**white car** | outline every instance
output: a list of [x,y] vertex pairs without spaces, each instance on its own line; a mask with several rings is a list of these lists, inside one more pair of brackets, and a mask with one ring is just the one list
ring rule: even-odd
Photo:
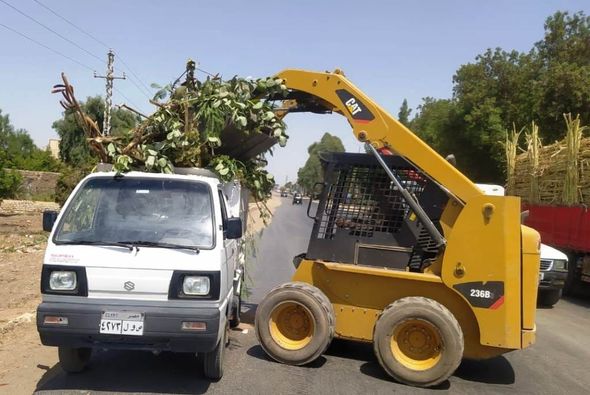
[[44,258],[41,279],[42,301],[37,310],[37,326],[43,345],[58,346],[61,366],[67,372],[78,372],[84,369],[93,348],[108,349],[130,349],[202,353],[205,376],[217,380],[223,375],[223,359],[229,325],[239,323],[240,291],[244,267],[241,239],[246,216],[247,198],[237,182],[223,183],[211,172],[200,169],[185,169],[183,174],[160,174],[135,172],[119,175],[112,172],[100,172],[89,175],[74,189],[60,213],[44,212],[44,229],[51,230]]

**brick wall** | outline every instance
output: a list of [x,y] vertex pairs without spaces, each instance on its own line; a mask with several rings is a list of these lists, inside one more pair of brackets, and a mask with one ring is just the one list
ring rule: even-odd
[[60,208],[58,204],[53,202],[47,202],[24,200],[3,200],[0,204],[0,214],[28,214],[41,213],[45,210],[52,210],[59,211]]
[[54,195],[57,181],[61,173],[19,170],[15,170],[22,176],[22,182],[16,197],[23,199],[29,199],[36,196],[43,196],[48,197]]

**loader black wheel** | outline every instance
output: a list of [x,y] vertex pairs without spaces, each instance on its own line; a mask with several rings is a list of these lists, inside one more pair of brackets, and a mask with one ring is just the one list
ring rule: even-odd
[[61,345],[58,349],[58,355],[61,367],[65,372],[70,373],[78,373],[84,370],[90,359],[91,358],[92,350],[91,348],[77,348],[61,347]]
[[373,343],[375,353],[380,364],[387,373],[399,382],[413,386],[426,387],[437,385],[450,377],[460,364],[463,354],[464,347],[463,334],[458,322],[449,310],[434,300],[422,297],[407,297],[398,300],[386,307],[380,315],[374,328]]
[[312,362],[324,353],[333,339],[335,322],[333,307],[328,298],[317,288],[305,283],[297,282],[290,282],[282,285],[271,290],[257,308],[255,319],[255,327],[258,340],[265,352],[276,361],[292,365],[302,365]]

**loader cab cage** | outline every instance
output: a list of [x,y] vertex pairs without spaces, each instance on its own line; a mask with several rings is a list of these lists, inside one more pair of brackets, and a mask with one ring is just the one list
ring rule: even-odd
[[[371,154],[325,153],[320,156],[323,169],[325,182],[320,197],[307,253],[308,258],[337,262],[394,268],[403,270],[413,262],[414,269],[420,269],[427,258],[431,258],[437,253],[433,250],[433,242],[417,219],[415,214],[384,170]],[[442,209],[448,198],[437,185],[401,156],[390,155],[383,158],[403,187],[409,191],[424,208],[433,222],[438,223]]]

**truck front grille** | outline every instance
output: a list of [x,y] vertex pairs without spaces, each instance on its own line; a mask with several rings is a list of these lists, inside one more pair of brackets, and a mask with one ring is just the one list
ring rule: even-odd
[[540,263],[540,270],[543,271],[550,271],[552,267],[553,261],[551,260],[541,260]]

